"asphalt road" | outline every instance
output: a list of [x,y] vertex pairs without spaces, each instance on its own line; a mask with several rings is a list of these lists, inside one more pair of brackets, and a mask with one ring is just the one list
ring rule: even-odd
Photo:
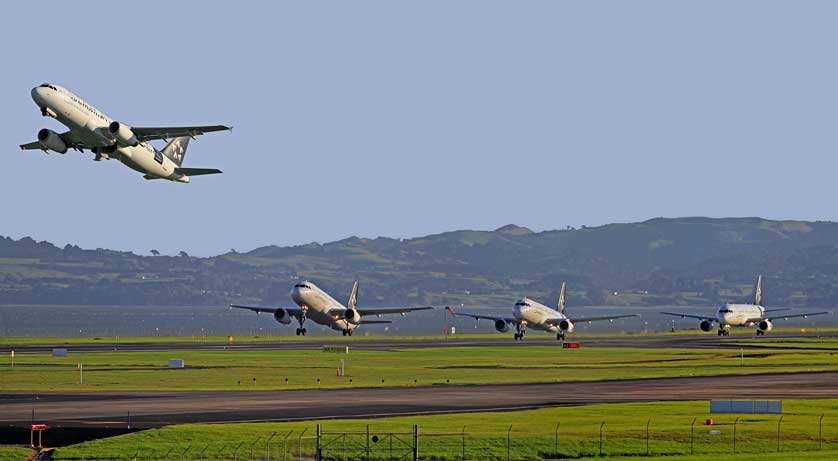
[[472,411],[496,411],[598,403],[709,399],[714,398],[771,399],[838,398],[838,372],[791,373],[669,378],[526,384],[452,385],[406,387],[278,391],[192,392],[118,392],[33,394],[7,392],[0,395],[0,425],[29,425],[34,408],[36,421],[64,427],[124,426],[130,411],[133,427],[156,427],[171,424],[195,422],[208,423],[386,416]]
[[[148,343],[114,343],[106,341],[74,344],[42,344],[0,345],[0,354],[13,350],[17,353],[49,352],[54,348],[66,348],[72,352],[112,352],[116,351],[153,352],[196,350],[318,350],[325,346],[348,346],[353,349],[368,350],[402,349],[411,348],[500,346],[511,347],[524,347],[528,345],[560,345],[553,335],[530,332],[523,342],[514,341],[511,336],[507,338],[470,338],[466,335],[452,336],[447,339],[389,339],[385,337],[374,339],[358,338],[357,340],[341,338],[337,339],[326,337],[301,341],[297,340],[254,342],[242,342],[231,345],[225,342],[170,342]],[[585,347],[635,347],[658,348],[709,348],[742,347],[739,341],[755,339],[750,335],[736,335],[728,337],[719,337],[714,333],[698,334],[617,336],[607,337],[586,337],[576,338],[569,336],[567,341],[578,341]],[[793,338],[838,338],[838,331],[818,334],[783,333],[770,335],[764,339]],[[746,345],[745,347],[760,347],[757,345]]]

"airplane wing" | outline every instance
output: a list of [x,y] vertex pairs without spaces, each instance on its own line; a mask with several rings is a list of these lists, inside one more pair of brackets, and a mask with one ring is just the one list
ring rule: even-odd
[[194,137],[200,135],[211,132],[230,130],[233,128],[222,125],[214,125],[212,126],[197,126],[175,127],[132,127],[132,131],[140,141],[145,141],[165,139],[170,139],[175,137],[186,136]]
[[661,312],[661,314],[676,316],[683,318],[693,318],[701,320],[707,320],[713,322],[717,321],[716,317],[710,316],[704,316],[687,314],[667,312]]
[[[613,320],[617,319],[635,317],[640,316],[637,314],[625,314],[623,315],[608,316],[590,317],[579,317],[575,318],[571,317],[567,319],[572,323],[582,323],[596,321]],[[566,319],[551,319],[544,322],[546,323],[555,325]]]
[[789,308],[778,308],[776,309],[765,309],[764,312],[774,312],[785,311],[792,310]]
[[[74,149],[81,150],[86,148],[89,149],[93,147],[102,147],[100,146],[93,146],[85,144],[82,140],[75,136],[72,131],[67,131],[58,134],[59,136],[69,149]],[[23,150],[47,150],[37,141],[28,143],[18,146]]]
[[289,313],[287,314],[297,317],[301,316],[302,310],[297,307],[293,308],[271,307],[249,306],[230,304],[230,308],[236,308],[248,310],[258,313],[269,313],[273,314],[281,309],[283,309]]
[[420,307],[397,308],[371,309],[357,309],[358,313],[362,316],[377,315],[402,314],[415,311],[428,310],[434,309],[430,306],[422,306]]
[[496,321],[500,320],[505,322],[509,324],[516,324],[520,323],[520,320],[511,317],[493,316],[475,314],[467,313],[461,313],[455,312],[450,306],[446,308],[454,317],[460,316],[464,316],[473,318],[477,320],[487,320]]
[[814,312],[802,314],[788,315],[768,316],[761,318],[753,318],[747,319],[747,322],[751,322],[756,323],[765,320],[773,321],[778,320],[786,320],[792,318],[806,318],[809,316],[829,314],[831,312],[825,311],[819,312]]
[[175,170],[177,173],[184,174],[188,176],[194,176],[205,175],[218,174],[223,172],[219,169],[199,168],[176,168]]

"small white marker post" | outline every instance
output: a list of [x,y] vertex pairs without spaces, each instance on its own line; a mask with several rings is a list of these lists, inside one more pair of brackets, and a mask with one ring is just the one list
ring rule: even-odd
[[740,348],[740,366],[743,366],[744,364],[744,355],[743,348]]
[[11,352],[11,368],[15,368],[14,367],[15,352],[13,349]]
[[81,363],[78,364],[79,374],[79,384],[82,385],[83,383],[83,364]]

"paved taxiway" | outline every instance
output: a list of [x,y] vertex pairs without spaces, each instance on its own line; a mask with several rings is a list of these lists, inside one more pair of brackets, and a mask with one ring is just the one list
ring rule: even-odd
[[[529,334],[524,341],[518,342],[510,338],[471,338],[466,335],[451,336],[447,339],[409,339],[380,337],[375,339],[360,338],[340,340],[329,337],[294,340],[234,343],[230,345],[225,342],[163,342],[141,343],[115,343],[106,341],[74,344],[40,344],[0,345],[0,354],[13,350],[19,353],[49,352],[54,348],[66,348],[72,352],[110,352],[119,351],[142,352],[156,352],[198,350],[318,350],[326,346],[349,346],[353,349],[368,350],[449,347],[481,347],[491,346],[522,347],[528,345],[560,345],[553,335],[545,335],[535,332]],[[739,341],[755,339],[762,340],[789,338],[838,338],[838,332],[821,333],[779,333],[761,339],[750,335],[738,335],[727,337],[718,337],[715,333],[638,335],[602,337],[568,337],[568,341],[579,341],[586,347],[634,347],[657,348],[694,348],[761,347],[757,344],[743,346]]]
[[0,425],[29,425],[34,408],[36,421],[61,426],[124,426],[129,410],[134,427],[154,427],[171,424],[193,422],[277,421],[303,419],[384,416],[473,411],[494,411],[597,403],[724,398],[786,399],[813,398],[838,398],[838,372],[806,372],[800,373],[740,375],[552,383],[430,386],[279,391],[187,392],[136,392],[46,393],[34,398],[32,393],[0,393]]

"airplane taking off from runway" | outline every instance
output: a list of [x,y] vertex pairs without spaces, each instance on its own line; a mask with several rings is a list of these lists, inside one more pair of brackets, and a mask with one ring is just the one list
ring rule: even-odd
[[787,308],[775,309],[766,309],[761,305],[762,297],[762,276],[759,275],[755,286],[753,304],[738,304],[728,303],[721,306],[714,316],[705,316],[668,312],[660,312],[663,314],[688,318],[700,319],[700,329],[705,332],[709,332],[713,327],[714,323],[719,325],[718,336],[729,336],[731,326],[756,327],[756,335],[763,335],[774,328],[772,323],[776,320],[794,318],[806,318],[810,316],[827,314],[827,311],[806,313],[805,314],[766,316],[765,313],[791,310]]
[[[232,129],[223,125],[202,126],[141,128],[129,126],[113,120],[66,89],[54,84],[46,83],[32,89],[31,95],[44,116],[53,117],[70,129],[60,134],[45,128],[38,132],[37,141],[19,146],[24,150],[39,149],[47,153],[53,151],[63,154],[72,148],[82,152],[85,148],[94,152],[96,161],[112,158],[117,159],[130,168],[144,174],[144,179],[166,179],[178,182],[188,183],[191,176],[222,173],[219,169],[185,168],[182,164],[190,138],[206,133]],[[162,151],[151,145],[148,141],[172,139]]]
[[358,292],[359,285],[357,281],[354,283],[346,307],[314,284],[308,281],[304,281],[295,285],[291,292],[291,298],[300,307],[294,308],[246,306],[230,304],[230,307],[250,310],[259,313],[271,313],[278,322],[286,325],[291,323],[292,318],[296,318],[301,326],[295,331],[297,335],[305,336],[308,331],[304,327],[305,320],[309,318],[316,323],[342,332],[344,336],[351,336],[354,329],[365,324],[384,324],[393,322],[378,320],[363,320],[363,317],[373,315],[378,316],[390,314],[404,314],[409,312],[433,309],[431,306],[388,309],[384,308],[361,309],[357,308]]
[[587,322],[619,319],[638,316],[634,314],[612,316],[590,317],[569,317],[564,314],[565,306],[566,282],[562,282],[557,309],[550,308],[526,297],[516,301],[512,311],[513,317],[499,317],[466,313],[457,313],[450,306],[445,308],[455,316],[465,316],[474,318],[478,320],[484,319],[494,321],[496,330],[500,332],[508,332],[510,324],[516,328],[514,340],[523,340],[527,327],[544,331],[557,333],[557,340],[564,340],[566,333],[572,332],[575,324]]

